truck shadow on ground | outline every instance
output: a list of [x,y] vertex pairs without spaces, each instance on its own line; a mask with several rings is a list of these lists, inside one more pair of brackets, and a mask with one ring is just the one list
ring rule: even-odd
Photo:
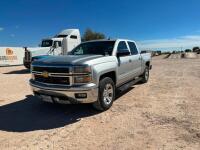
[[[81,121],[81,119],[101,113],[101,112],[97,111],[92,108],[91,104],[86,104],[64,105],[59,105],[47,103],[43,102],[36,97],[31,95],[27,95],[25,99],[12,103],[6,105],[0,106],[0,120],[1,118],[0,126],[0,130],[4,131],[13,132],[26,132],[38,130],[47,130],[61,127]],[[120,92],[116,95],[116,99],[117,101],[120,97],[128,92],[134,88],[132,87],[124,91]]]
[[67,105],[59,105],[49,104],[41,101],[37,98],[31,95],[28,95],[26,99],[22,100],[9,104],[0,107],[0,116],[1,120],[0,125],[0,130],[12,132],[25,132],[37,130],[45,130],[62,127],[70,124],[75,123],[81,120],[81,118],[82,118],[94,115],[99,113],[99,112],[92,109],[91,105],[87,104]]
[[30,70],[28,69],[24,69],[20,70],[17,70],[4,73],[5,74],[29,74],[30,72]]
[[116,94],[115,101],[119,100],[120,98],[121,97],[129,92],[135,88],[133,85],[132,87],[128,87],[128,88],[122,91],[118,90],[116,90]]

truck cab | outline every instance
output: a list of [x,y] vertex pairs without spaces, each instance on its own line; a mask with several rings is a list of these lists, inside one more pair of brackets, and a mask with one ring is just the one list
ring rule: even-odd
[[47,38],[42,40],[38,47],[33,48],[25,47],[24,62],[23,60],[25,68],[30,68],[30,65],[32,61],[47,57],[50,55],[65,55],[75,47],[79,44],[81,43],[81,38],[80,33],[78,29],[68,29],[64,30],[59,33],[52,38]]

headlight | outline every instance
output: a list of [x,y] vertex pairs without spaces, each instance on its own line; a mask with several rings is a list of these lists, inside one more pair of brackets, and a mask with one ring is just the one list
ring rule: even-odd
[[74,76],[74,83],[76,84],[89,83],[93,80],[92,79],[91,75],[83,75],[79,76]]
[[89,66],[77,66],[75,67],[74,68],[73,73],[81,73],[79,74],[84,73],[91,73],[91,67]]

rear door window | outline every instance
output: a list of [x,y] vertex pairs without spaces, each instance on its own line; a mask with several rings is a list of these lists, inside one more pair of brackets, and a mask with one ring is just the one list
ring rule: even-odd
[[138,54],[138,50],[134,42],[128,42],[129,47],[131,52],[131,55],[137,55]]

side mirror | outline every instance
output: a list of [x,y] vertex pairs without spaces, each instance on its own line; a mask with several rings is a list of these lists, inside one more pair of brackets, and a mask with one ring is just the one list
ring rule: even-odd
[[129,56],[130,55],[130,51],[127,49],[123,50],[122,50],[118,52],[117,53],[117,57]]

